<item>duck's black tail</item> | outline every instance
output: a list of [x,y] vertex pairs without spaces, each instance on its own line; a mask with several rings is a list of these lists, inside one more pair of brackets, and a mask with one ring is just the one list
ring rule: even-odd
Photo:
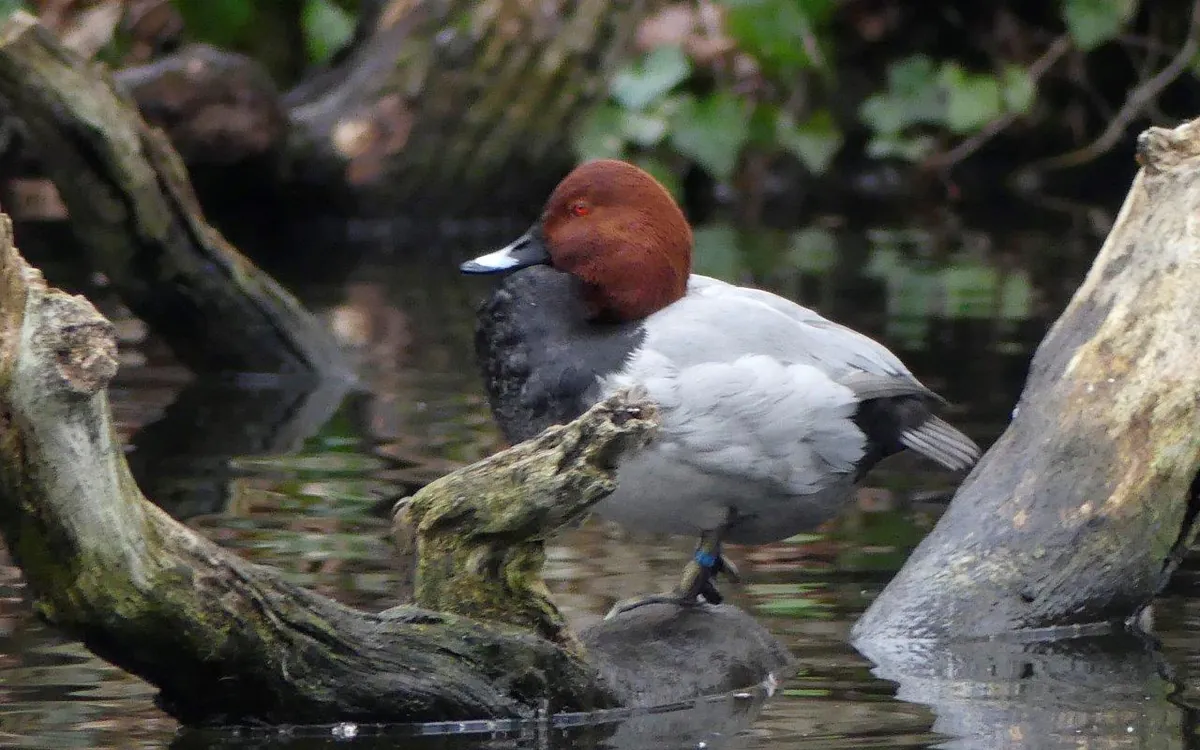
[[868,439],[868,449],[860,467],[860,476],[881,459],[908,448],[952,471],[961,471],[970,468],[980,457],[980,449],[971,439],[933,413],[934,406],[945,401],[913,380],[895,378],[889,379],[861,374],[846,381],[862,399],[853,418]]
[[963,471],[974,465],[980,457],[980,449],[972,440],[939,417],[929,415],[924,422],[901,432],[899,442],[904,446],[932,460],[951,471]]

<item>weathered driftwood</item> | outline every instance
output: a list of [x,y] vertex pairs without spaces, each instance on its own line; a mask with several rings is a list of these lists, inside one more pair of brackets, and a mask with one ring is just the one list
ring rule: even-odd
[[[86,300],[50,288],[13,248],[10,221],[0,214],[0,532],[27,579],[39,613],[109,660],[160,687],[163,707],[186,723],[257,721],[283,723],[411,721],[533,716],[542,711],[577,711],[629,703],[663,703],[732,689],[786,666],[786,652],[746,615],[726,606],[666,612],[674,625],[663,627],[663,610],[605,623],[578,640],[566,630],[539,577],[545,537],[558,524],[572,521],[612,490],[616,457],[653,436],[654,407],[620,396],[604,402],[576,421],[428,485],[409,502],[407,514],[415,523],[419,573],[417,605],[436,604],[447,612],[409,605],[378,614],[359,612],[286,582],[272,569],[248,563],[195,534],[141,497],[114,435],[105,389],[116,368],[113,328]],[[617,627],[624,636],[606,652],[605,632]],[[640,643],[648,644],[645,660],[633,660]]]
[[0,93],[25,123],[37,142],[43,166],[69,210],[72,229],[92,268],[104,273],[132,310],[172,347],[179,359],[194,369],[295,373],[346,374],[343,357],[331,335],[285,290],[243,257],[203,220],[182,163],[162,133],[145,125],[135,109],[114,88],[108,74],[71,54],[29,14],[16,12],[0,30]]
[[1152,127],[1139,138],[1138,157],[1142,167],[1111,232],[1084,283],[1038,349],[1012,423],[961,486],[945,515],[855,627],[855,637],[864,644],[891,636],[934,638],[988,636],[1022,630],[1127,620],[1152,601],[1195,533],[1196,481],[1200,460],[1200,302],[1200,120],[1170,130]]

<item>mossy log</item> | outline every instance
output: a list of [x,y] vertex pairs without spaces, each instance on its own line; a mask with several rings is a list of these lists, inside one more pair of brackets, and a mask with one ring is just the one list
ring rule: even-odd
[[855,636],[863,644],[889,637],[959,638],[993,636],[1046,627],[1071,635],[1080,626],[1127,621],[1148,605],[1167,579],[1196,532],[1197,471],[1200,466],[1200,301],[1200,120],[1171,129],[1150,128],[1137,143],[1140,170],[1113,227],[1083,284],[1039,347],[1012,422],[963,483],[944,516],[854,628]]
[[[405,513],[416,525],[418,601],[383,613],[358,612],[285,581],[277,571],[242,560],[189,530],[140,495],[115,437],[105,388],[117,369],[114,329],[85,299],[54,290],[16,253],[9,218],[0,214],[0,530],[15,562],[22,568],[39,613],[104,657],[161,688],[161,704],[184,723],[285,723],[425,721],[531,717],[553,712],[677,701],[745,686],[788,664],[786,651],[746,615],[730,607],[683,608],[654,611],[608,622],[577,638],[566,629],[540,578],[545,539],[557,526],[576,519],[614,489],[615,460],[654,436],[654,406],[626,396],[613,397],[569,424],[432,483],[411,499]],[[606,647],[604,635],[615,627],[625,636]]]
[[129,307],[166,341],[181,361],[193,369],[349,376],[343,356],[331,334],[282,287],[237,252],[202,217],[183,164],[161,132],[146,125],[133,105],[117,91],[107,73],[66,50],[33,16],[19,11],[0,29],[0,93],[26,125],[37,143],[43,168],[55,184],[69,212],[72,230],[91,267],[105,275]]

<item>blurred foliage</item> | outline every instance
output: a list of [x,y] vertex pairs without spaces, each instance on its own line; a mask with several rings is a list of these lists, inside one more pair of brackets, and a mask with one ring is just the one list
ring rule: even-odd
[[[248,54],[261,60],[279,77],[285,79],[293,77],[303,65],[324,63],[349,40],[353,32],[358,8],[358,0],[272,0],[266,3],[259,0],[170,0],[183,17],[188,36],[192,39]],[[293,39],[300,44],[288,45]]]
[[1007,113],[1024,114],[1030,110],[1036,93],[1034,84],[1025,70],[1015,65],[1007,65],[997,73],[976,73],[967,71],[960,63],[953,61],[936,62],[919,54],[895,62],[888,69],[887,89],[869,97],[860,109],[860,118],[875,133],[868,146],[868,155],[875,158],[894,157],[914,161],[927,156],[936,146],[937,140],[928,133],[920,134],[917,126],[926,125],[958,135],[973,134]]
[[[890,160],[889,173],[910,177],[921,169],[948,184],[949,168],[1007,137],[1022,139],[1021,159],[1060,162],[1066,167],[1088,162],[1120,140],[1099,135],[1113,122],[1124,133],[1150,119],[1162,125],[1173,122],[1162,102],[1178,79],[1174,107],[1190,107],[1200,92],[1200,54],[1180,65],[1175,57],[1195,45],[1197,26],[1194,0],[1055,0],[1049,3],[899,3],[888,0],[683,0],[658,4],[637,30],[636,56],[609,77],[606,98],[575,126],[570,138],[577,159],[620,157],[640,164],[680,196],[683,180],[702,174],[724,187],[719,196],[737,196],[743,224],[762,216],[762,192],[769,176],[841,175],[834,163],[855,167],[869,161]],[[308,69],[328,62],[350,41],[365,0],[167,0],[181,14],[187,40],[206,42],[258,58],[284,86],[297,82]],[[41,7],[47,0],[0,0],[0,14],[20,6]],[[1019,166],[1006,154],[998,155],[1001,169]],[[101,58],[119,65],[119,54]]]
[[346,9],[328,0],[306,0],[301,17],[309,59],[313,62],[324,62],[331,58],[333,54],[346,44],[353,34],[355,23],[354,16]]
[[[752,157],[775,159],[788,154],[816,176],[827,172],[851,138],[865,157],[948,167],[974,152],[981,144],[1010,126],[1054,119],[1063,104],[1047,91],[1065,80],[1076,86],[1078,99],[1101,98],[1085,70],[1091,56],[1125,46],[1135,84],[1147,81],[1187,39],[1185,5],[1144,7],[1160,15],[1134,29],[1140,7],[1137,0],[1058,0],[1039,9],[994,7],[975,11],[976,35],[991,34],[978,45],[971,39],[908,41],[904,24],[920,18],[926,35],[935,23],[966,25],[954,3],[929,4],[928,8],[855,0],[703,0],[669,7],[647,23],[638,43],[647,51],[612,78],[609,97],[576,130],[573,144],[578,158],[620,157],[640,163],[678,191],[678,176],[694,165],[722,184],[734,184]],[[873,90],[844,92],[841,79],[848,74],[858,84],[865,71],[854,69],[858,59],[866,59],[880,71]],[[1113,117],[1117,102],[1092,102],[1095,117]],[[985,13],[995,13],[997,30],[978,31]],[[1092,138],[1072,119],[1077,146]],[[1057,76],[1042,76],[1062,57],[1069,61]],[[1123,97],[1131,88],[1115,77],[1110,89]],[[861,103],[846,113],[838,108],[849,99]],[[1199,57],[1190,75],[1200,70]]]
[[0,0],[0,19],[3,19],[12,13],[21,10],[28,10],[26,3],[21,0]]
[[1077,45],[1084,50],[1090,50],[1114,38],[1137,9],[1137,0],[1065,0],[1062,4],[1062,14],[1068,30]]
[[[720,61],[726,50],[734,47],[754,59],[761,75],[787,81],[807,70],[824,68],[826,56],[818,48],[827,41],[803,42],[825,33],[835,5],[831,0],[725,0],[723,22],[728,38],[700,40],[700,49],[685,50],[686,42],[660,45],[616,74],[610,84],[610,100],[598,107],[576,132],[573,145],[580,159],[615,157],[636,161],[679,192],[667,163],[679,163],[673,156],[698,164],[719,181],[731,180],[746,149],[788,151],[814,172],[824,172],[841,146],[841,135],[827,110],[796,111],[774,94],[788,95],[786,88],[742,93],[737,72]],[[707,86],[695,85],[700,78],[710,79]],[[675,24],[688,22],[677,17]]]

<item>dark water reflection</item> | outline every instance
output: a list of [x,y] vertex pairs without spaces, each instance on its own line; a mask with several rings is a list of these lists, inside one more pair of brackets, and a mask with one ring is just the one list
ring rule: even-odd
[[[254,732],[184,732],[154,707],[152,688],[100,661],[34,620],[14,570],[0,566],[0,747],[256,747],[573,748],[595,747],[852,748],[941,747],[967,748],[1192,747],[1200,656],[1193,633],[1200,624],[1200,599],[1191,565],[1154,611],[1161,649],[1144,639],[1113,636],[1054,645],[982,643],[925,652],[911,644],[872,652],[879,669],[847,644],[850,625],[939,516],[952,479],[904,455],[875,470],[854,507],[830,527],[782,543],[730,551],[747,578],[733,600],[758,615],[795,653],[800,667],[764,701],[761,689],[700,702],[679,712],[583,726],[500,725],[469,735],[466,727],[358,729],[324,728],[286,735]],[[98,289],[88,291],[122,325],[124,363],[111,397],[134,470],[147,494],[190,525],[251,559],[281,567],[296,581],[356,606],[381,609],[396,603],[398,592],[384,511],[396,498],[444,472],[487,455],[499,446],[472,366],[470,311],[488,282],[459,278],[447,256],[466,257],[504,236],[462,229],[419,243],[372,225],[369,240],[339,243],[318,275],[293,258],[289,283],[326,317],[363,363],[365,391],[308,391],[268,378],[196,383]],[[776,289],[889,342],[924,380],[956,403],[953,419],[986,445],[1004,428],[1032,349],[1080,279],[1099,238],[1062,229],[844,231],[833,223],[791,232],[745,236],[720,226],[698,231],[699,270]],[[593,522],[567,534],[550,550],[548,582],[569,618],[581,625],[598,619],[618,597],[668,587],[690,553],[691,540],[651,539]],[[56,281],[53,261],[36,258]]]

